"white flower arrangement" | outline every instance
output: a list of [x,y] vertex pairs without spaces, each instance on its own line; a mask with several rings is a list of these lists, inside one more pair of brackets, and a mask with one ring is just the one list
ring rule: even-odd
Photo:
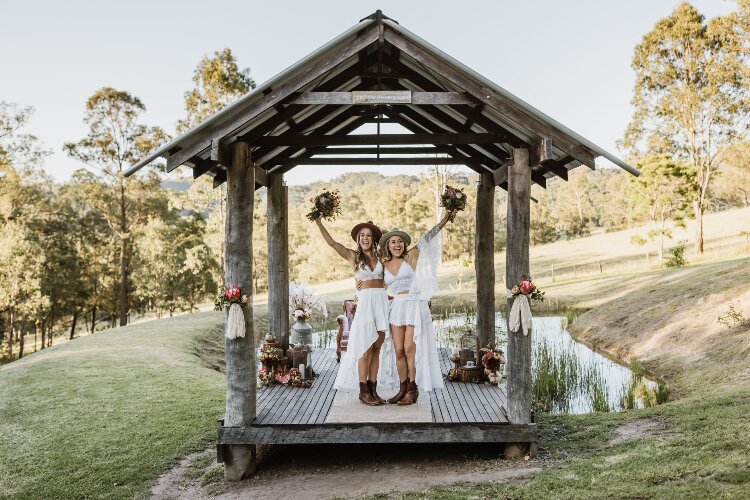
[[289,300],[290,314],[297,320],[307,320],[312,314],[313,310],[319,310],[324,317],[328,318],[328,313],[324,298],[323,296],[315,295],[313,289],[304,284],[298,285],[290,281],[289,288]]

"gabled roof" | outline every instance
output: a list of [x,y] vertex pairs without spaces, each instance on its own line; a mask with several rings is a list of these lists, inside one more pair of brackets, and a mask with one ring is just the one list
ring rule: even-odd
[[[237,140],[249,143],[254,164],[269,173],[285,172],[300,164],[341,164],[349,159],[329,157],[349,151],[359,159],[377,164],[401,161],[412,164],[428,158],[409,156],[411,149],[403,147],[388,148],[384,145],[414,143],[403,137],[369,136],[343,137],[367,123],[388,121],[399,124],[433,147],[413,149],[414,153],[438,154],[437,162],[463,163],[478,172],[494,172],[497,183],[504,187],[504,171],[514,146],[532,150],[532,180],[541,185],[554,174],[567,179],[567,171],[583,164],[594,169],[594,157],[602,156],[634,175],[640,175],[637,170],[418,37],[378,11],[241,98],[132,166],[125,174],[130,175],[159,157],[166,158],[168,171],[185,164],[193,168],[194,177],[208,173],[217,185],[226,180],[226,170],[222,164],[223,148]],[[395,91],[397,101],[405,94],[411,96],[403,103],[377,100],[377,104],[354,104],[351,97],[366,91]],[[338,149],[336,145],[369,145],[374,147]]]

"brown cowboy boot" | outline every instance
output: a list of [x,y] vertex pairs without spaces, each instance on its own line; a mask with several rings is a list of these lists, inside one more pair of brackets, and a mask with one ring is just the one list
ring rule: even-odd
[[406,380],[400,383],[400,387],[399,391],[396,395],[386,401],[391,404],[395,404],[399,402],[406,395],[408,383],[409,383],[408,377]]
[[379,405],[380,403],[374,398],[370,392],[368,383],[363,383],[359,382],[360,389],[359,400],[364,404],[371,406]]
[[377,393],[376,389],[377,385],[377,382],[368,380],[368,384],[370,391],[370,393],[377,402],[379,404],[386,404],[386,401],[380,397]]
[[409,381],[406,394],[403,399],[402,399],[396,404],[401,405],[409,405],[415,403],[418,395],[418,390],[415,381]]

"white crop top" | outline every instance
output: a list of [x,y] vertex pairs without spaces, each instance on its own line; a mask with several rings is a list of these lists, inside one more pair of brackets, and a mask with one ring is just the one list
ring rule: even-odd
[[390,271],[385,267],[384,280],[386,287],[390,287],[392,293],[397,294],[410,290],[415,273],[412,267],[405,260],[401,265],[396,275],[392,275]]
[[382,264],[379,260],[376,265],[374,270],[371,270],[368,266],[364,266],[364,268],[356,269],[354,275],[355,279],[362,281],[375,280],[379,280],[383,279],[383,268]]

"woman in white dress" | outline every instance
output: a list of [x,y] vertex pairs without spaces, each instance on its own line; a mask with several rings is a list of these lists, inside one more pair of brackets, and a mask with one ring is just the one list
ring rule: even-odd
[[322,221],[319,217],[316,222],[326,243],[330,246],[343,258],[353,266],[355,279],[362,284],[358,293],[357,312],[350,327],[347,351],[343,354],[334,387],[338,389],[360,389],[359,399],[362,403],[368,405],[386,404],[384,400],[377,395],[377,384],[381,353],[381,347],[385,340],[388,327],[388,299],[385,291],[383,277],[383,266],[377,255],[377,243],[381,237],[383,231],[370,221],[358,224],[351,231],[352,239],[358,244],[355,251],[335,241],[323,225]]
[[414,247],[407,249],[411,242],[411,237],[405,232],[395,229],[381,236],[380,243],[384,256],[384,279],[393,296],[389,314],[390,331],[393,342],[400,385],[399,392],[387,401],[392,404],[409,405],[417,401],[420,388],[427,391],[444,386],[429,306],[429,300],[437,290],[437,270],[442,250],[440,231],[450,219],[451,213],[446,213],[439,224],[425,234]]

